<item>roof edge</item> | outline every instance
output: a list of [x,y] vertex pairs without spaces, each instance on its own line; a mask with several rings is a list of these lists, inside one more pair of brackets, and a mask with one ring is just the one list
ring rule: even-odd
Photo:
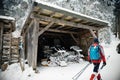
[[82,19],[92,22],[96,23],[101,25],[108,26],[109,22],[107,21],[95,18],[92,17],[87,15],[76,12],[65,8],[60,7],[56,5],[51,5],[50,3],[42,2],[44,1],[35,0],[34,3],[37,2],[35,3],[39,3],[35,5],[37,5],[43,8],[48,9],[54,11],[60,12],[61,13],[68,14],[68,15]]
[[15,21],[15,18],[13,17],[6,16],[0,15],[0,19],[9,20]]

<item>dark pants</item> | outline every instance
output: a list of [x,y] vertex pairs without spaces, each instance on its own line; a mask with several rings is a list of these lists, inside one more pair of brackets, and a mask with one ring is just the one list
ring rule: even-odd
[[[93,72],[98,73],[100,63],[93,63],[94,67]],[[94,79],[96,75],[94,74],[92,74],[90,78],[90,80],[94,80]],[[100,72],[97,76],[97,80],[101,80],[101,77]]]
[[99,67],[100,63],[93,63],[94,67],[93,72],[96,72],[97,74]]

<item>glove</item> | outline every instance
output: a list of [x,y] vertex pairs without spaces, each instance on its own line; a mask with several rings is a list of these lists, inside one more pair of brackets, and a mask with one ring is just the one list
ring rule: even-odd
[[89,61],[90,65],[92,63],[90,59]]
[[106,64],[106,62],[103,62],[103,66],[107,65]]

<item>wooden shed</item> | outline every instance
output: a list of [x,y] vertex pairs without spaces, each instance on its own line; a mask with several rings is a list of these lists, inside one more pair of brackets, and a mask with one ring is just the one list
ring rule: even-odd
[[27,19],[25,24],[22,30],[22,35],[24,38],[25,46],[24,44],[25,50],[25,52],[28,62],[29,65],[36,69],[37,65],[37,58],[39,58],[38,56],[42,54],[42,49],[43,45],[56,46],[54,45],[59,44],[67,48],[68,48],[73,45],[76,45],[82,48],[83,50],[83,54],[86,54],[88,48],[91,43],[91,42],[94,37],[98,37],[98,30],[105,27],[108,27],[108,23],[104,21],[87,16],[79,13],[53,5],[43,2],[39,1],[35,1],[33,6],[32,11]]
[[0,15],[0,64],[3,64],[5,62],[10,62],[11,58],[12,44],[12,33],[15,29],[15,18],[11,17],[5,16]]

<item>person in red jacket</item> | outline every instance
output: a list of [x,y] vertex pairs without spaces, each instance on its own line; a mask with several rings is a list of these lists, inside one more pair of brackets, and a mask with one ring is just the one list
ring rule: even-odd
[[[91,75],[90,80],[94,80],[95,76],[98,72],[100,63],[101,63],[102,60],[103,62],[104,67],[106,65],[106,61],[103,48],[100,44],[99,46],[99,40],[96,38],[95,38],[93,43],[90,47],[88,51],[88,60],[91,64],[92,62],[94,66],[93,73]],[[97,76],[97,79],[100,80],[101,80],[101,77],[100,72]],[[94,50],[93,51],[93,49],[94,49]]]

